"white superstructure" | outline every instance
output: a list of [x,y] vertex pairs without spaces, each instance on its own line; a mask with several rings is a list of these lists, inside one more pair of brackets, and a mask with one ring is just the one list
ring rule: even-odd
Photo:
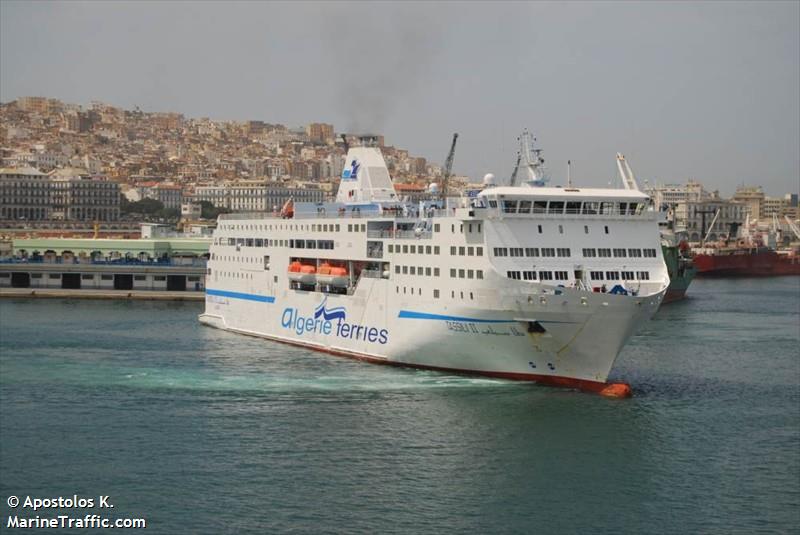
[[638,327],[655,313],[669,283],[654,212],[646,209],[648,197],[637,190],[543,187],[490,187],[473,199],[450,199],[447,208],[400,205],[380,151],[372,147],[350,148],[336,204],[296,204],[292,212],[222,215],[214,236],[208,266],[206,308],[199,320],[212,326],[371,361],[543,382],[601,391],[620,349]]

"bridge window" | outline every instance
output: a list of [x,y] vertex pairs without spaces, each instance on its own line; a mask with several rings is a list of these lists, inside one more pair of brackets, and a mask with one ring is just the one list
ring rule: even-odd
[[504,200],[503,203],[503,211],[506,213],[516,213],[518,204],[517,201],[513,200]]
[[519,203],[519,210],[518,208],[519,213],[530,213],[532,205],[532,201],[528,200],[521,200]]
[[548,214],[563,214],[564,207],[565,203],[562,201],[550,201],[548,209]]
[[547,201],[534,201],[533,206],[533,213],[538,213],[542,214],[547,212]]

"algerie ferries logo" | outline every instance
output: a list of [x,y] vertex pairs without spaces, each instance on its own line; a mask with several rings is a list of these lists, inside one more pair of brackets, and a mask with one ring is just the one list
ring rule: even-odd
[[351,163],[350,169],[344,169],[342,173],[342,179],[346,179],[353,180],[357,179],[357,174],[360,168],[360,163],[354,159]]
[[285,308],[282,314],[281,323],[282,327],[293,331],[299,336],[306,334],[319,334],[341,338],[365,341],[372,343],[386,344],[388,340],[388,330],[375,327],[347,322],[346,311],[345,307],[326,308],[327,296],[316,308],[311,317],[301,316],[297,308],[289,307]]

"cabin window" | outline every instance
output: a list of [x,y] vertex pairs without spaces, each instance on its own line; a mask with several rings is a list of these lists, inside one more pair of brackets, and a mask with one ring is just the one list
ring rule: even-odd
[[543,230],[542,225],[538,225],[538,233],[541,234],[543,233]]
[[558,248],[557,251],[557,256],[560,257],[569,257],[571,256],[571,252],[569,248]]
[[551,280],[553,279],[553,275],[551,271],[539,271],[539,279],[543,281],[546,280]]
[[637,279],[640,280],[649,280],[649,272],[645,271],[640,271],[638,272],[637,273]]
[[474,247],[467,247],[467,256],[474,256]]
[[463,246],[460,246],[459,249],[459,256],[465,256],[465,249],[467,249]]
[[648,248],[647,248],[643,250],[644,254],[644,257],[655,258],[656,256],[656,249]]
[[450,271],[450,276],[451,278],[455,278],[456,276],[456,270],[455,268],[451,268]]
[[619,257],[623,258],[627,256],[626,254],[626,250],[622,248],[615,248],[614,247],[613,252],[614,257]]
[[483,251],[482,247],[476,247],[476,256],[483,256]]
[[584,229],[585,234],[589,234],[589,228],[587,224],[586,226],[585,224]]
[[465,278],[465,271],[464,269],[460,269],[459,268],[458,273],[459,278]]
[[536,272],[534,271],[524,271],[522,272],[523,278],[523,280],[536,280]]
[[611,257],[611,249],[609,248],[599,248],[598,251],[598,256],[602,258],[607,258]]
[[[431,276],[431,269],[430,267],[426,267],[425,270],[425,275],[427,276]],[[420,270],[423,268],[419,268]]]
[[426,249],[425,252],[426,254],[430,255],[432,251],[432,247],[429,245],[424,248]]
[[270,257],[269,255],[265,255],[263,259],[264,265],[264,270],[269,270],[270,268]]
[[605,234],[609,234],[609,227],[607,225],[604,227],[605,233]]
[[410,245],[409,248],[410,250],[408,251],[412,254],[415,254],[416,252],[416,245]]
[[510,256],[515,257],[522,257],[523,255],[523,248],[510,248]]
[[434,270],[434,276],[438,277],[439,275],[440,277],[440,269],[437,267],[435,267]]
[[555,249],[556,248],[542,248],[541,251],[543,257],[554,257],[556,256]]
[[473,279],[474,277],[474,270],[470,269],[468,269],[467,272],[467,278],[469,279]]
[[456,250],[457,250],[456,246],[451,246],[450,249],[450,255],[456,255]]
[[513,200],[504,200],[503,203],[503,211],[506,213],[516,213],[517,211],[517,205],[518,205],[517,201]]
[[560,234],[563,234],[564,233],[563,229],[563,225],[558,225],[558,229]]
[[520,271],[507,271],[507,277],[514,280],[520,280],[521,276]]
[[408,266],[402,266],[402,273],[404,274],[408,274]]
[[568,280],[568,272],[566,271],[555,271],[554,273],[556,281],[557,280],[561,280],[563,281]]
[[400,274],[400,267],[401,266],[397,265],[395,267],[395,272],[396,274]]
[[389,244],[388,247],[388,251],[389,253],[393,253],[394,252],[393,247],[394,247],[393,244]]
[[476,278],[479,279],[483,279],[483,271],[481,270],[476,270]]
[[630,281],[630,280],[634,280],[634,273],[631,271],[622,271],[621,274],[622,279]]
[[437,299],[440,297],[440,293],[439,289],[434,289],[433,292],[433,297]]
[[412,275],[416,275],[416,267],[414,266],[410,266],[409,270],[409,274]]
[[519,203],[518,212],[521,213],[530,213],[532,205],[532,201],[528,200],[520,200]]
[[433,229],[436,233],[440,232],[440,224],[436,223],[435,225],[434,223],[434,227]]
[[629,248],[628,251],[628,256],[632,258],[638,258],[642,257],[642,250],[637,248]]

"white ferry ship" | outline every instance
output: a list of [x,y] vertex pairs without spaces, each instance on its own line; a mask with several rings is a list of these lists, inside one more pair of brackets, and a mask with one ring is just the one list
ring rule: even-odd
[[670,281],[662,255],[655,213],[647,209],[648,197],[638,190],[542,186],[535,164],[528,166],[533,179],[519,186],[488,187],[472,198],[449,199],[445,209],[428,202],[412,206],[399,200],[380,150],[365,144],[349,149],[335,204],[297,204],[281,213],[233,214],[220,216],[210,251],[207,276],[206,307],[199,321],[210,326],[373,362],[537,382],[620,396],[631,395],[629,386],[605,383],[622,346],[657,310]]

